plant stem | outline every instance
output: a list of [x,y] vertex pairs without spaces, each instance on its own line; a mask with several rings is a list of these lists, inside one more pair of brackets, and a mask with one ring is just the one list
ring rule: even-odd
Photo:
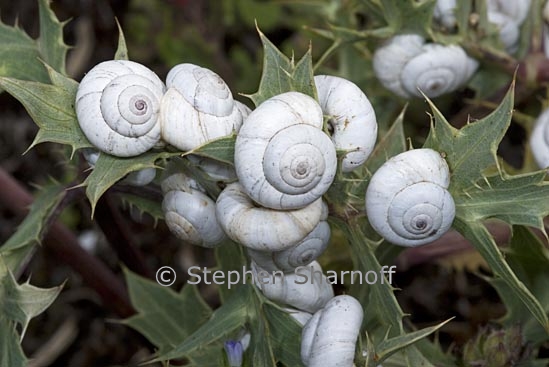
[[[80,274],[85,282],[99,294],[105,305],[121,317],[127,317],[135,313],[123,284],[111,270],[103,263],[80,247],[77,236],[59,221],[55,221],[44,235],[43,245],[50,250],[62,261],[73,268],[73,270]],[[4,206],[17,215],[26,215],[33,200],[33,196],[2,168],[0,166],[0,205]]]

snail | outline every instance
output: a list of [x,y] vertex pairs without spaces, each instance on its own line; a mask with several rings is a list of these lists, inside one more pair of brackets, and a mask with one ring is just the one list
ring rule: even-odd
[[165,90],[165,86],[155,73],[142,65],[131,61],[119,60],[112,60],[100,63],[91,69],[83,78],[76,93],[75,109],[79,125],[88,140],[98,149],[108,154],[121,157],[130,157],[144,153],[156,145],[160,139],[160,126],[159,122],[160,102]]
[[319,105],[313,98],[298,92],[287,92],[273,97],[260,104],[245,120],[236,139],[234,160],[237,175],[246,193],[256,202],[262,206],[280,210],[288,210],[302,208],[314,202],[327,191],[334,179],[337,167],[337,160],[335,148],[329,137],[321,130],[323,123],[322,111]]
[[522,24],[528,15],[530,8],[531,0],[486,0],[487,10],[488,13],[498,12],[507,16],[514,20],[518,25]]
[[303,208],[285,211],[279,211],[256,206],[244,191],[241,183],[235,182],[226,186],[217,198],[216,209],[217,217],[226,234],[235,241],[249,248],[265,251],[279,251],[291,247],[299,242],[309,234],[319,222],[322,214],[322,200],[320,199]]
[[530,146],[535,160],[539,168],[543,169],[549,166],[549,109],[545,109],[536,120],[534,128],[530,137]]
[[162,203],[162,207],[165,217],[165,221],[171,232],[181,239],[192,244],[210,248],[220,245],[226,237],[216,218],[215,206],[215,202],[202,192],[201,188],[197,182],[181,173],[177,173],[170,176],[163,180],[161,185],[164,196]]
[[451,29],[455,27],[457,23],[455,15],[456,5],[456,0],[437,0],[436,3],[433,14],[434,19],[440,23],[447,28]]
[[172,68],[167,75],[166,84],[168,89],[161,101],[161,116],[160,120],[163,140],[182,151],[188,151],[217,138],[228,136],[237,131],[242,123],[242,114],[246,109],[236,103],[228,86],[217,74],[208,69],[191,64],[179,64]]
[[345,79],[333,76],[319,75],[314,77],[320,105],[324,114],[330,116],[329,123],[332,131],[332,140],[336,149],[349,151],[342,160],[342,172],[349,172],[361,166],[372,152],[377,138],[377,124],[374,110],[366,95],[353,83]]
[[322,308],[328,301],[334,297],[333,289],[326,277],[322,273],[322,268],[317,262],[313,262],[306,267],[303,271],[281,275],[281,273],[273,273],[267,272],[268,277],[262,277],[260,272],[266,272],[252,261],[251,266],[254,281],[256,286],[261,290],[265,297],[273,301],[290,306],[298,310],[313,313]]
[[271,252],[269,251],[260,251],[248,248],[248,253],[255,263],[263,269],[270,272],[275,271],[292,272],[298,267],[307,265],[318,258],[324,251],[327,247],[329,243],[331,232],[330,227],[327,221],[328,213],[327,205],[323,201],[322,206],[322,212],[320,221],[316,226],[305,238],[295,245],[285,250]]
[[305,366],[310,367],[338,366],[343,367],[352,367],[355,354],[356,345],[360,330],[363,318],[363,310],[361,305],[353,296],[341,295],[330,299],[323,308],[316,312],[303,328],[302,332],[301,351],[301,359]]
[[[133,186],[143,186],[147,185],[153,181],[156,176],[156,169],[151,167],[131,172],[124,177],[120,182],[121,183]],[[94,168],[97,161],[99,159],[100,153],[99,151],[93,148],[83,148],[82,153],[90,167]]]
[[488,11],[487,16],[489,22],[495,25],[498,29],[499,34],[499,38],[501,42],[507,51],[511,53],[515,52],[518,46],[519,39],[520,35],[520,24],[516,22],[513,18],[505,14],[499,12],[493,11]]
[[418,35],[397,35],[392,38],[384,45],[376,50],[373,59],[373,66],[376,76],[385,87],[394,93],[404,98],[421,97],[420,91],[430,98],[436,97],[446,93],[453,92],[466,83],[478,67],[478,62],[468,56],[462,48],[456,45],[446,46],[432,43],[426,44],[425,39]]
[[413,247],[431,242],[440,237],[451,227],[455,214],[455,205],[452,197],[448,190],[450,179],[449,167],[439,153],[431,149],[415,149],[397,155],[389,159],[373,174],[366,192],[366,213],[372,227],[389,242],[399,246]]

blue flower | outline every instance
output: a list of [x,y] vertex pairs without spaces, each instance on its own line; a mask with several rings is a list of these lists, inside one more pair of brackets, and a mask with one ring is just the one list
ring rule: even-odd
[[243,347],[240,341],[229,340],[224,343],[224,348],[227,355],[228,361],[230,367],[241,367],[243,359]]

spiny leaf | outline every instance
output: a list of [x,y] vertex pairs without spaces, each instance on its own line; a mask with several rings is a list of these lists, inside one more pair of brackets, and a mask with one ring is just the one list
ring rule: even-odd
[[236,141],[236,135],[233,135],[213,140],[190,151],[185,152],[184,156],[190,154],[213,159],[220,162],[229,164],[234,165],[234,145]]
[[123,321],[123,323],[137,330],[158,348],[158,353],[164,353],[174,348],[200,327],[211,315],[211,310],[201,297],[196,287],[192,285],[185,285],[179,294],[175,292],[168,287],[164,287],[156,283],[135,274],[125,268],[124,271],[131,302],[137,311],[137,314]]
[[129,60],[128,52],[126,43],[122,28],[121,28],[120,24],[117,19],[116,21],[119,32],[119,36],[118,45],[114,58],[114,60]]
[[424,145],[425,148],[431,148],[443,153],[450,168],[451,174],[450,190],[453,194],[465,191],[483,178],[483,173],[486,169],[497,165],[496,153],[499,144],[510,124],[512,115],[514,96],[514,83],[513,83],[500,105],[491,114],[480,120],[466,125],[459,130],[452,127],[441,113],[431,101],[427,99],[433,114],[433,123],[428,137]]
[[390,28],[396,33],[410,33],[419,34],[425,36],[429,34],[432,21],[433,10],[436,4],[436,0],[425,0],[421,1],[413,0],[384,0],[380,2],[384,16]]
[[73,154],[76,149],[92,146],[82,132],[78,124],[74,108],[75,97],[78,84],[74,81],[49,68],[50,76],[54,84],[44,84],[39,82],[29,81],[0,77],[0,86],[21,102],[31,117],[40,129],[29,149],[42,142],[54,142],[71,146]]
[[39,243],[42,237],[42,234],[49,219],[54,212],[65,195],[64,187],[57,184],[52,184],[40,189],[30,209],[29,213],[13,235],[8,239],[0,249],[0,255],[3,259],[8,269],[15,273],[19,273],[19,267],[24,258],[31,252],[35,244]]
[[123,193],[121,197],[123,204],[129,206],[130,208],[138,210],[140,214],[146,213],[150,215],[154,220],[156,226],[157,220],[164,220],[164,214],[161,206],[161,202],[145,197],[127,193]]
[[118,181],[127,175],[128,173],[146,168],[152,168],[156,167],[155,162],[160,159],[167,158],[171,156],[180,155],[180,153],[157,152],[148,152],[139,156],[128,158],[122,158],[113,156],[106,154],[100,154],[99,158],[96,163],[94,168],[91,173],[81,185],[86,187],[86,194],[92,207],[92,217],[96,205],[101,196],[112,186]]
[[244,325],[248,316],[248,308],[250,301],[251,286],[241,286],[223,305],[213,313],[212,317],[195,332],[191,335],[182,343],[172,350],[166,353],[161,354],[151,362],[157,362],[184,357],[194,351],[221,339]]
[[264,54],[263,63],[263,70],[258,91],[252,95],[247,95],[253,102],[257,106],[267,99],[279,94],[291,91],[297,91],[308,95],[316,99],[316,90],[314,82],[311,52],[310,48],[298,63],[294,65],[294,60],[287,57],[271,43],[265,35],[258,28],[257,30],[263,45]]
[[9,321],[15,323],[20,324],[22,329],[21,334],[21,339],[23,339],[28,324],[32,318],[40,314],[52,304],[61,290],[62,286],[45,289],[32,286],[27,282],[23,284],[19,285],[12,273],[7,267],[0,255],[0,313]]
[[51,0],[39,0],[40,35],[37,41],[41,58],[44,62],[52,67],[61,74],[66,74],[65,65],[66,55],[69,47],[65,43],[63,39],[63,28],[65,24],[64,22],[60,22],[50,8]]

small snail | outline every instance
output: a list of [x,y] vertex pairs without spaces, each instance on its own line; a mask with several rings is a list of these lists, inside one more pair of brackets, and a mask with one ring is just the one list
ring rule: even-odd
[[516,22],[513,18],[505,14],[495,11],[488,11],[487,16],[489,22],[493,24],[498,28],[499,34],[499,38],[501,42],[507,51],[511,53],[515,52],[518,46],[519,39],[520,35],[520,24]]
[[283,276],[278,275],[268,272],[270,278],[262,278],[258,273],[264,270],[259,267],[252,260],[251,267],[255,284],[267,298],[275,302],[287,305],[302,311],[313,313],[322,308],[328,301],[334,297],[333,290],[325,275],[319,276],[322,272],[322,268],[317,262],[313,262],[309,265],[310,269],[304,270],[301,272],[290,273]]
[[178,173],[170,176],[163,180],[162,185],[162,190],[164,194],[162,205],[166,223],[171,231],[179,238],[194,245],[206,247],[215,247],[221,244],[225,237],[225,235],[217,220],[215,210],[215,202],[203,193],[199,185],[193,180],[182,173]]
[[439,153],[431,149],[415,149],[397,155],[385,162],[373,175],[366,192],[366,210],[369,222],[377,233],[393,244],[402,246],[411,247],[429,243],[440,237],[451,227],[455,214],[455,206],[454,201],[447,189],[450,181],[449,167]]
[[528,15],[529,9],[530,11],[531,0],[486,0],[487,9],[488,13],[493,12],[498,12],[502,14],[506,15],[514,20],[518,25],[522,24]]
[[131,61],[119,60],[101,62],[90,70],[81,81],[76,94],[75,108],[78,122],[84,134],[95,147],[105,153],[121,157],[135,156],[143,153],[155,146],[160,139],[160,129],[159,120],[160,102],[165,90],[164,85],[155,73],[140,64]]
[[298,267],[307,265],[318,258],[324,251],[327,247],[329,243],[331,232],[330,227],[327,221],[328,213],[327,205],[323,201],[321,220],[316,226],[305,238],[295,245],[285,250],[272,252],[268,251],[260,251],[249,248],[248,253],[255,263],[263,269],[270,272],[275,271],[292,272]]
[[228,86],[217,74],[208,69],[191,64],[178,64],[169,71],[166,81],[167,91],[162,99],[161,106],[161,119],[162,137],[164,141],[183,151],[191,150],[212,140],[226,136],[238,131],[242,122],[242,111],[246,110],[241,106],[237,105]]
[[335,176],[337,165],[336,151],[330,138],[321,130],[323,123],[322,110],[314,99],[304,94],[296,92],[287,92],[268,99],[251,112],[244,122],[236,139],[234,160],[237,175],[246,193],[256,202],[265,207],[282,210],[302,208],[310,204],[322,196],[329,188]]
[[249,248],[265,251],[279,251],[293,246],[307,236],[320,221],[322,210],[322,200],[318,199],[311,204],[303,208],[285,211],[279,211],[256,206],[244,191],[240,183],[236,182],[226,186],[217,198],[216,209],[217,217],[226,234],[235,241]]
[[447,28],[451,29],[455,27],[457,23],[455,15],[456,4],[456,0],[437,0],[434,10],[433,15],[434,19],[440,23]]
[[478,66],[478,62],[468,56],[462,48],[456,45],[445,46],[440,44],[426,44],[424,39],[418,35],[397,35],[389,40],[386,44],[376,50],[373,59],[373,65],[376,76],[385,87],[394,93],[405,98],[421,97],[420,89],[428,97],[433,98],[456,90],[468,81]]
[[301,358],[305,366],[310,367],[339,366],[342,367],[352,367],[355,354],[356,345],[363,318],[363,310],[361,304],[353,297],[346,295],[341,295],[331,299],[322,309],[316,312],[313,316],[305,325],[302,331],[301,354]]
[[535,160],[538,166],[543,169],[549,166],[549,109],[545,109],[540,115],[537,119],[534,128],[530,137],[530,146]]
[[336,148],[340,150],[349,150],[342,160],[342,172],[349,172],[361,166],[372,152],[377,138],[377,124],[374,110],[366,95],[354,83],[342,78],[324,75],[319,75],[314,77],[320,105],[324,114],[330,116],[329,123],[332,131],[332,140]]

